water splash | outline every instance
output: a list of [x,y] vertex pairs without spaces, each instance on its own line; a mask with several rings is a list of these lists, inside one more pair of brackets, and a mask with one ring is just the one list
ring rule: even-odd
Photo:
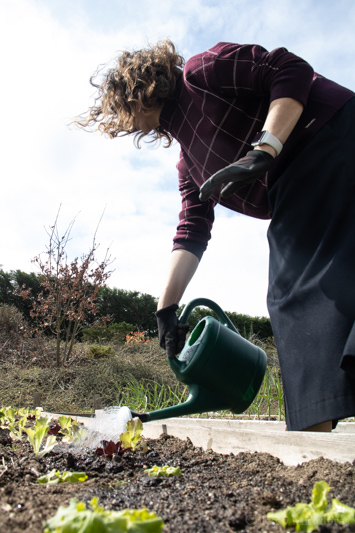
[[96,414],[95,418],[88,418],[85,424],[86,433],[83,439],[80,443],[80,446],[84,446],[90,448],[95,448],[99,446],[101,441],[104,440],[117,442],[121,433],[126,431],[126,426],[128,421],[133,418],[132,414],[129,408],[125,406],[121,407],[111,407],[98,412]]

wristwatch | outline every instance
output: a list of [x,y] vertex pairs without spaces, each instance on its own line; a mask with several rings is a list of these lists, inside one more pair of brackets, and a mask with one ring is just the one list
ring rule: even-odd
[[269,132],[267,131],[264,131],[257,133],[252,142],[251,141],[251,146],[256,147],[254,146],[258,146],[262,144],[267,144],[271,146],[271,147],[275,149],[277,156],[279,155],[283,147],[283,144],[273,135]]

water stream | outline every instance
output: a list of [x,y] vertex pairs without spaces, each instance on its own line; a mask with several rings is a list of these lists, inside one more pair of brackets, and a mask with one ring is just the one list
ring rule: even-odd
[[126,431],[127,422],[132,418],[132,414],[129,408],[125,406],[121,407],[111,407],[98,412],[94,418],[88,418],[85,422],[85,428],[88,432],[82,441],[81,439],[80,446],[91,448],[95,448],[99,446],[101,441],[104,440],[117,442],[121,433]]

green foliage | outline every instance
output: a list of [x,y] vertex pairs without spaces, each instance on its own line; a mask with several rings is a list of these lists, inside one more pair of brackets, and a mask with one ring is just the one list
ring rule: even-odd
[[149,477],[163,477],[182,476],[181,472],[180,467],[173,467],[166,465],[162,467],[159,467],[155,465],[152,468],[146,469],[143,471],[148,474]]
[[27,434],[29,442],[33,447],[34,452],[36,456],[41,457],[45,455],[51,451],[56,444],[56,437],[53,435],[49,435],[44,445],[41,450],[41,446],[45,438],[48,434],[49,427],[48,418],[40,418],[36,419],[35,423],[34,428],[24,428]]
[[17,290],[22,287],[25,289],[30,289],[33,297],[37,298],[41,292],[40,277],[34,273],[26,273],[19,270],[7,272],[0,270],[0,304],[4,304],[16,307],[27,322],[32,323],[32,320],[30,314],[32,306],[30,299],[23,299],[18,295]]
[[333,522],[350,525],[355,524],[355,509],[343,504],[338,499],[332,499],[331,506],[327,508],[328,501],[327,497],[330,486],[324,481],[320,481],[315,483],[312,493],[311,502],[308,504],[302,503],[298,503],[293,507],[290,506],[283,510],[275,512],[269,512],[267,516],[269,520],[279,523],[283,528],[294,527],[298,531],[305,531],[309,533],[318,529],[318,527]]
[[6,407],[0,407],[0,428],[4,429],[8,429],[10,432],[10,437],[14,440],[22,440],[23,431],[26,431],[25,427],[27,422],[28,416],[32,416],[40,418],[41,409],[39,409],[30,411],[29,409],[15,409],[10,406]]
[[135,418],[128,421],[126,427],[127,431],[122,433],[119,437],[121,442],[122,448],[129,448],[133,450],[131,451],[136,451],[137,448],[140,448],[145,454],[148,449],[146,444],[142,437],[143,425],[139,418]]
[[[149,294],[108,287],[100,287],[97,292],[96,308],[97,312],[95,316],[87,315],[85,322],[85,330],[78,332],[79,338],[89,342],[124,342],[126,334],[132,331],[145,331],[149,337],[157,336],[157,327],[155,315],[157,299]],[[13,305],[23,313],[26,320],[31,324],[33,320],[30,315],[32,301],[43,295],[42,277],[33,273],[29,274],[17,270],[6,273],[0,269],[0,303]],[[270,320],[266,317],[252,317],[248,315],[227,311],[226,314],[231,320],[241,334],[247,338],[254,335],[260,340],[264,340],[273,336]],[[191,331],[202,318],[209,315],[216,317],[213,311],[202,307],[194,309],[187,320]],[[101,319],[110,316],[111,325],[107,327],[90,327],[97,319]],[[22,299],[15,293],[18,287],[31,290],[31,299]],[[182,313],[183,305],[179,310],[178,314]]]
[[[270,319],[266,317],[252,317],[248,315],[240,314],[233,312],[226,312],[226,314],[236,328],[243,337],[248,338],[254,335],[261,341],[273,336],[273,334]],[[188,323],[191,332],[200,320],[207,316],[211,316],[217,319],[216,314],[211,310],[205,307],[197,307],[189,314]],[[180,315],[184,307],[183,305],[179,310]]]
[[98,343],[111,342],[124,343],[126,339],[126,335],[130,333],[135,327],[134,325],[122,322],[118,324],[114,323],[109,326],[99,326],[88,328],[83,328],[83,335],[82,340],[85,342],[93,342]]
[[92,345],[94,346],[91,346],[89,351],[90,353],[94,358],[94,359],[98,359],[107,357],[111,357],[114,353],[114,351],[112,347],[108,346],[96,345]]
[[9,423],[8,428],[10,432],[10,437],[14,440],[22,440],[22,434],[25,428],[25,427],[27,420],[27,416],[22,416],[19,420],[16,425],[15,420],[13,423]]
[[280,370],[278,367],[270,367],[268,364],[263,382],[257,396],[247,411],[247,413],[251,413],[255,415],[259,418],[261,414],[266,415],[270,417],[276,413],[279,420],[284,419],[284,401]]
[[56,515],[46,522],[44,528],[44,533],[114,533],[158,533],[162,531],[164,524],[161,518],[156,516],[155,512],[148,512],[146,508],[137,510],[133,509],[128,509],[120,511],[105,511],[104,508],[98,505],[98,500],[95,496],[90,503],[91,509],[87,509],[85,503],[72,499],[68,507],[60,506],[57,511]]
[[39,484],[49,484],[68,483],[72,483],[85,482],[88,477],[84,472],[74,472],[66,471],[62,473],[58,470],[54,469],[49,472],[49,473],[39,477],[37,480]]
[[149,379],[142,379],[138,380],[134,376],[130,376],[124,386],[119,392],[119,398],[117,403],[120,405],[129,405],[132,410],[138,412],[143,411],[143,412],[161,409],[186,401],[188,394],[188,387],[180,382],[176,381],[172,386],[166,383],[158,383],[157,381]]
[[63,416],[58,417],[58,423],[60,426],[60,434],[64,435],[63,442],[75,442],[79,441],[83,438],[86,433],[86,430],[82,428],[80,424],[76,421],[71,418],[71,416],[67,416],[61,415]]
[[153,334],[157,334],[157,326],[155,314],[157,303],[157,299],[148,294],[140,293],[137,291],[128,291],[115,288],[103,287],[98,290],[98,297],[97,306],[99,315],[104,316],[109,315],[113,323],[118,324],[125,322],[134,325],[130,330],[146,331],[148,336],[152,336]]
[[1,407],[0,412],[0,420],[1,428],[6,428],[6,425],[3,424],[11,424],[15,422],[16,414],[16,410],[10,406],[6,407],[5,405],[5,407]]

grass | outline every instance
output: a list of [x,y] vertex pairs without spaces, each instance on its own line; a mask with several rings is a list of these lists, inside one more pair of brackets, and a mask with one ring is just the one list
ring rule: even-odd
[[121,392],[120,390],[118,405],[128,405],[132,411],[143,412],[158,410],[178,404],[185,401],[188,395],[188,387],[180,382],[176,382],[173,386],[164,383],[160,384],[152,380],[144,379],[139,382],[133,375]]
[[[41,405],[45,410],[55,412],[84,413],[93,412],[94,396],[100,396],[102,407],[117,405],[128,405],[133,411],[144,412],[165,408],[185,401],[188,395],[188,387],[178,382],[166,361],[165,353],[159,346],[156,339],[146,343],[127,345],[110,345],[106,357],[95,358],[90,344],[78,343],[75,348],[74,359],[68,367],[55,368],[54,363],[54,350],[50,341],[39,350],[31,346],[32,357],[21,357],[19,351],[6,353],[6,357],[0,352],[0,405],[11,405],[17,408],[26,406],[32,408],[34,393],[41,393]],[[244,415],[251,418],[267,417],[282,420],[284,415],[282,388],[276,352],[273,342],[261,343],[255,339],[251,339],[260,345],[267,352],[269,365],[260,392],[252,405]],[[227,418],[236,417],[230,411],[202,415]]]
[[285,420],[283,393],[280,372],[279,368],[266,366],[267,368],[263,383],[256,398],[246,413],[248,415],[255,415],[257,419],[262,416],[266,416],[270,418],[275,417],[279,420]]

